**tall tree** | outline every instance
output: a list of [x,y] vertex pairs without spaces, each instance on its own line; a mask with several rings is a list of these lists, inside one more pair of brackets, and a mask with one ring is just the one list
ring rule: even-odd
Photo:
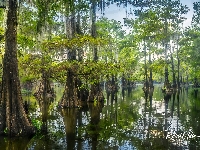
[[163,35],[164,33],[163,44],[164,48],[165,62],[166,63],[165,68],[165,82],[164,86],[165,88],[169,88],[170,87],[169,80],[169,76],[168,78],[169,73],[168,68],[168,55],[170,44],[169,46],[171,34],[170,30],[170,26],[176,26],[177,22],[181,22],[184,20],[183,15],[187,13],[188,11],[188,7],[181,4],[180,1],[181,0],[170,1],[172,0],[165,0],[163,1],[158,2],[158,12],[160,13],[159,17],[160,17],[164,24]]
[[[88,101],[95,101],[93,100],[103,101],[104,97],[103,96],[102,91],[100,87],[100,82],[99,84],[100,79],[99,78],[97,79],[93,79],[97,81],[97,82],[91,85],[91,89],[88,97]],[[96,21],[96,13],[97,1],[95,0],[91,0],[91,23],[92,21],[91,28],[91,36],[95,39],[97,38],[97,34]],[[97,47],[98,46],[94,45],[93,50],[93,61],[96,62],[98,61],[98,56]]]
[[[170,87],[169,76],[169,72],[168,68],[169,62],[169,55],[170,41],[173,34],[176,34],[171,30],[176,28],[177,31],[179,25],[184,21],[184,19],[183,15],[187,13],[188,11],[188,7],[181,4],[180,0],[173,0],[175,1],[167,0],[159,1],[153,0],[146,5],[142,5],[148,8],[143,10],[145,11],[138,11],[139,13],[140,18],[145,18],[145,16],[148,16],[143,12],[148,12],[149,16],[147,19],[143,19],[142,22],[146,22],[144,21],[148,20],[152,21],[148,23],[144,29],[146,32],[145,36],[150,34],[151,38],[154,31],[154,34],[161,46],[162,44],[163,46],[163,52],[165,63],[165,69],[164,74],[165,82],[164,86],[165,88],[169,88]],[[160,35],[162,36],[158,36],[158,34]]]
[[7,27],[5,35],[5,52],[3,62],[3,71],[2,84],[0,106],[0,134],[7,134],[10,136],[25,136],[34,134],[35,131],[24,110],[22,102],[21,88],[20,85],[18,69],[17,50],[17,12],[18,4],[17,0],[9,0],[8,3],[7,23]]

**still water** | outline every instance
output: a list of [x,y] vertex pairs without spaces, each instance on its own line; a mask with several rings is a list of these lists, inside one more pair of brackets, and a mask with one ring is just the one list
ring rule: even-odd
[[[186,149],[196,150],[200,149],[200,99],[194,95],[194,90],[191,88],[181,90],[179,95],[172,95],[170,99],[165,99],[161,91],[161,85],[156,85],[154,90],[153,97],[145,97],[141,86],[137,86],[135,89],[119,90],[118,94],[108,95],[104,93],[106,99],[104,103],[98,103],[96,102],[83,104],[83,108],[78,108],[61,110],[56,107],[58,102],[62,95],[62,88],[56,87],[57,96],[55,101],[50,105],[47,119],[48,135],[37,135],[31,139],[23,138],[17,138],[11,139],[0,137],[0,150],[59,150],[65,149],[70,150],[153,150],[188,150]],[[29,96],[23,98],[31,101],[31,108],[28,113],[33,120],[36,126],[41,127],[41,113],[38,105],[34,101],[33,97],[29,95]]]

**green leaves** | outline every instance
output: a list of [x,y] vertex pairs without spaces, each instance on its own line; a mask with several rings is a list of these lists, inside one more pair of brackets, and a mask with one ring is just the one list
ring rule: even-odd
[[42,49],[45,51],[54,50],[56,51],[60,49],[66,49],[66,48],[70,49],[74,49],[83,48],[83,47],[88,45],[95,46],[105,45],[107,43],[104,39],[98,38],[94,38],[88,35],[83,35],[85,36],[80,35],[76,35],[74,38],[70,39],[64,39],[61,37],[54,37],[50,40],[46,40],[42,42]]
[[200,57],[200,52],[199,48],[200,44],[200,31],[198,27],[190,27],[192,28],[187,28],[187,30],[185,30],[184,36],[179,43],[181,47],[181,51],[180,55],[181,59],[184,63],[185,67],[184,67],[187,72],[188,74],[189,72],[192,77],[199,77],[200,75],[200,70],[199,65],[200,65],[199,61]]
[[3,42],[4,36],[4,30],[1,26],[0,29],[0,44],[2,40]]
[[200,20],[200,2],[194,2],[193,5],[194,12],[192,20],[193,25],[195,26],[199,26]]
[[36,119],[32,119],[32,123],[35,128],[39,131],[41,130],[42,123],[43,122]]

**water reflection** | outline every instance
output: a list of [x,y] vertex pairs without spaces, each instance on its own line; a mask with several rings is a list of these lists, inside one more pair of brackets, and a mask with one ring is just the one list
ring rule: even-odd
[[[125,88],[119,90],[120,92],[107,93],[107,99],[104,103],[84,103],[83,108],[71,108],[59,110],[55,107],[57,105],[51,105],[47,119],[48,134],[44,136],[43,135],[34,138],[29,141],[25,141],[28,139],[20,139],[23,144],[20,149],[74,149],[78,150],[91,149],[130,149],[128,150],[137,149],[141,150],[150,149],[156,150],[159,149],[165,150],[170,149],[199,149],[200,145],[199,139],[200,133],[200,105],[199,96],[192,88],[182,89],[179,94],[175,93],[171,95],[163,95],[161,91],[161,86],[155,86],[154,92],[151,94],[145,95],[141,85],[136,88],[129,89]],[[0,143],[1,149],[6,149],[11,145],[19,150],[18,141],[5,140],[0,137]],[[42,115],[36,117],[42,121]],[[58,100],[53,103],[57,104]]]
[[12,139],[0,137],[0,149],[3,150],[26,150],[28,143],[29,145],[30,139],[26,138],[27,139],[21,138],[10,138]]
[[75,142],[77,131],[76,129],[78,109],[62,109],[61,111],[61,115],[62,113],[65,128],[66,138],[67,145],[67,149],[73,149],[75,147],[75,143],[77,142]]
[[98,145],[98,139],[100,132],[99,134],[100,129],[101,131],[99,123],[100,121],[100,113],[102,112],[103,104],[101,103],[96,103],[95,105],[92,103],[87,104],[89,105],[89,110],[91,118],[90,121],[89,126],[89,130],[93,132],[90,133],[90,137],[92,141],[91,140],[92,144],[92,150],[96,150],[96,149]]

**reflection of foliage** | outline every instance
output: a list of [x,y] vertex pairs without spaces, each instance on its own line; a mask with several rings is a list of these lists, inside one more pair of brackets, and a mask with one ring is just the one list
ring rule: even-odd
[[63,138],[60,138],[64,136],[60,136],[64,134],[61,132],[59,132],[55,134],[39,135],[38,135],[31,139],[31,140],[28,145],[28,150],[29,148],[32,149],[66,149],[66,144],[65,144],[63,140],[61,144],[61,140],[57,140],[58,138],[61,139]]
[[177,120],[177,126],[179,129],[177,133],[177,134],[181,135],[190,142],[191,147],[200,145],[199,140],[198,136],[200,135],[199,129],[200,125],[200,108],[200,103],[198,100],[198,98],[195,98],[194,93],[194,89],[192,88],[187,89],[189,90],[183,89],[179,96],[179,102],[176,95],[174,100],[174,102],[172,98],[170,102],[169,103],[169,109],[174,112],[173,113],[174,116],[179,116],[180,123],[179,124]]
[[[117,143],[121,145],[123,145],[123,143],[125,140],[129,141],[132,135],[134,127],[134,123],[138,118],[137,110],[138,110],[137,106],[130,105],[127,103],[123,103],[123,102],[118,105],[117,104],[110,107],[109,110],[104,109],[103,113],[105,114],[105,117],[101,119],[98,125],[98,130],[93,131],[91,127],[93,125],[89,124],[88,125],[81,127],[83,128],[79,128],[79,133],[82,133],[87,132],[90,137],[95,134],[99,134],[98,139],[102,141],[103,142],[108,142],[112,145],[117,145]],[[109,112],[109,114],[105,113],[108,112]]]

